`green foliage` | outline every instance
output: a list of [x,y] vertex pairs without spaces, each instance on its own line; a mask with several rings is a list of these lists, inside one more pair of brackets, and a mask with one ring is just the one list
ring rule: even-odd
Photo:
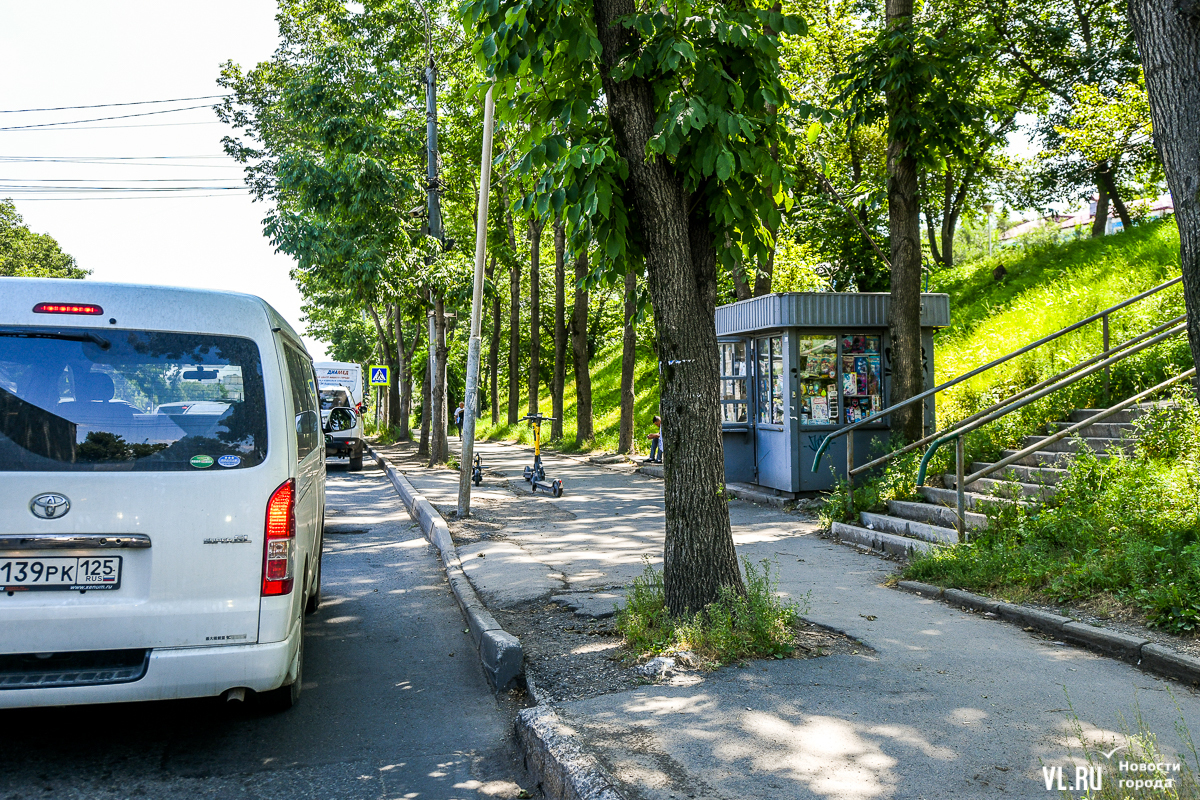
[[643,574],[635,579],[629,590],[626,607],[618,611],[615,626],[625,639],[624,645],[631,656],[637,657],[692,651],[708,666],[717,666],[748,658],[784,658],[795,650],[795,627],[801,614],[807,612],[807,597],[803,606],[781,599],[777,592],[777,579],[773,577],[770,562],[760,561],[761,569],[748,559],[743,559],[747,593],[743,596],[723,586],[719,599],[694,615],[680,618],[672,617],[666,607],[662,573],[647,563]]
[[1109,596],[1142,611],[1150,625],[1183,635],[1200,632],[1200,409],[1191,395],[1179,394],[1174,405],[1142,417],[1137,424],[1145,440],[1133,455],[1102,459],[1085,450],[1076,457],[1054,498],[1042,508],[998,507],[989,512],[989,525],[970,542],[916,559],[905,572],[909,578],[1018,598],[1032,597],[1060,603],[1082,603]]
[[78,268],[73,257],[62,251],[57,241],[51,235],[34,233],[24,223],[11,199],[0,200],[0,277],[43,277],[81,279],[89,275],[90,271]]
[[[850,522],[859,513],[865,511],[885,511],[889,500],[919,500],[916,481],[922,450],[918,449],[897,457],[885,464],[882,473],[870,477],[854,488],[852,505],[849,484],[841,479],[827,496],[824,504],[818,512],[818,516],[823,526],[827,528],[834,522]],[[876,447],[871,457],[882,455],[883,448]],[[889,449],[896,450],[903,446],[898,439]]]

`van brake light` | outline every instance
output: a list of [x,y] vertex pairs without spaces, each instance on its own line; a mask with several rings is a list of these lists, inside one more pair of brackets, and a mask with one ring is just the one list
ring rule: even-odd
[[295,479],[289,479],[279,486],[273,493],[268,503],[266,514],[262,587],[261,594],[265,596],[285,595],[291,593],[294,583],[295,537]]
[[91,304],[52,303],[44,302],[34,306],[33,313],[52,314],[97,315],[103,315],[103,310],[100,306]]

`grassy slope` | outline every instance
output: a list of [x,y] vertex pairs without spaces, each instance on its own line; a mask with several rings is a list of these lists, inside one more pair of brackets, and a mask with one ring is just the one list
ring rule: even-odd
[[[596,353],[591,364],[594,440],[590,446],[576,447],[577,403],[574,380],[569,360],[564,395],[563,440],[552,445],[566,451],[616,451],[620,418],[621,342],[617,341]],[[651,420],[658,411],[657,361],[647,346],[637,347],[635,375],[635,422],[634,451],[638,453],[648,452],[649,443],[645,436],[656,429]],[[527,423],[507,424],[507,399],[502,396],[499,411],[500,424],[493,426],[485,423],[478,428],[479,438],[512,440],[532,444],[532,431]],[[553,406],[548,386],[542,386],[538,409],[544,414],[550,415]],[[528,409],[524,398],[518,410],[518,416],[524,416]],[[543,435],[549,437],[549,428],[543,430]],[[490,415],[485,415],[483,422],[490,421]]]
[[[1086,239],[1021,253],[1006,251],[991,258],[933,275],[930,290],[950,293],[953,325],[939,334],[935,342],[937,379],[941,383],[1178,275],[1179,269],[1178,233],[1173,221],[1136,227],[1131,232],[1094,240]],[[939,396],[939,418],[942,424],[963,417],[1018,389],[1048,377],[1101,351],[1101,326],[1098,321],[979,376]],[[1190,361],[1185,338],[1181,336],[1113,368],[1114,397],[1152,385],[1175,367]],[[1176,286],[1111,316],[1111,342],[1115,344],[1183,312],[1182,291]],[[999,439],[1010,440],[1028,426],[1057,417],[1076,406],[1092,406],[1104,402],[1099,376],[1055,395],[1012,421]],[[993,269],[1001,263],[1008,272],[999,282],[993,278]]]

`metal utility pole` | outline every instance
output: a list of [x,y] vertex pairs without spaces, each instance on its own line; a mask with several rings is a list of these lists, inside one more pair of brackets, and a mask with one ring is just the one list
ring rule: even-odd
[[[427,169],[427,223],[429,235],[444,246],[444,235],[440,205],[440,190],[438,172],[438,148],[436,86],[437,71],[435,62],[430,51],[425,73],[427,115],[427,138],[426,147]],[[434,291],[429,292],[430,311],[428,315],[429,351],[428,367],[431,378],[431,391],[441,383],[441,405],[444,414],[446,410],[446,380],[437,371],[436,350],[437,346]],[[445,426],[445,419],[432,419],[432,408],[425,412],[430,414],[431,432],[431,446],[436,437],[432,436],[433,426]],[[434,458],[442,459],[443,453],[435,453]]]
[[493,89],[489,87],[485,97],[481,171],[477,216],[476,245],[469,344],[468,350],[464,415],[461,442],[460,479],[457,515],[459,519],[469,516],[474,437],[478,405],[478,380],[481,344],[480,338],[489,195],[492,160],[492,137],[494,112]]

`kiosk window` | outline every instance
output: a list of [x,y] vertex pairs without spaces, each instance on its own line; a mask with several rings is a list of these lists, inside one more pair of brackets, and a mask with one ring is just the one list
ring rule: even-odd
[[799,405],[801,424],[805,426],[837,424],[838,416],[837,339],[833,336],[800,338],[797,342],[797,370],[801,397]]
[[726,342],[719,345],[721,380],[721,418],[723,423],[748,423],[747,364],[746,342]]
[[841,368],[842,392],[844,400],[844,419],[846,424],[851,424],[872,415],[883,409],[880,358],[880,335],[844,334],[842,338],[842,361]]
[[758,423],[763,424],[783,424],[785,396],[783,389],[784,384],[782,346],[782,336],[774,336],[757,340],[758,376]]

